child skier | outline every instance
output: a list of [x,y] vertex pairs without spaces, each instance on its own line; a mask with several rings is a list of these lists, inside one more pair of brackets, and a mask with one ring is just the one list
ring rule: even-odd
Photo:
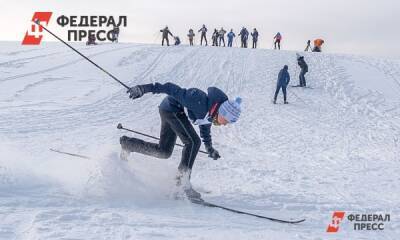
[[[218,126],[236,122],[240,116],[241,110],[240,104],[242,98],[237,98],[233,101],[229,100],[226,94],[221,90],[215,87],[210,87],[207,94],[201,90],[196,88],[186,89],[169,82],[164,84],[159,83],[134,86],[128,90],[129,97],[133,99],[139,98],[145,94],[150,92],[154,94],[163,93],[167,95],[161,103],[159,107],[159,111],[161,119],[161,126],[160,139],[158,144],[148,142],[135,138],[130,138],[124,135],[120,139],[122,149],[121,154],[121,158],[126,160],[130,152],[135,152],[156,157],[165,159],[170,157],[174,148],[177,137],[179,137],[184,145],[181,160],[178,169],[177,182],[177,186],[183,186],[183,190],[189,199],[197,199],[201,197],[199,193],[192,189],[190,182],[190,178],[193,165],[202,141],[191,124],[199,125],[200,131],[200,135],[210,158],[217,160],[220,156],[218,151],[213,148],[210,132],[212,124]],[[187,115],[184,110],[186,107]]]
[[274,97],[273,103],[276,104],[277,96],[281,88],[284,96],[284,104],[288,104],[287,99],[286,92],[286,88],[290,81],[290,76],[288,72],[288,66],[286,65],[284,65],[283,69],[281,69],[278,75],[277,85]]

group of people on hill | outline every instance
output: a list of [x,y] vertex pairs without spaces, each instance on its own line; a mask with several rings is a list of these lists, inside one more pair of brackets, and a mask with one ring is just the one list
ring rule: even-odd
[[[211,38],[212,40],[212,46],[221,46],[226,47],[225,39],[227,39],[227,46],[232,48],[234,39],[236,36],[232,28],[228,33],[222,26],[220,30],[216,29],[215,28]],[[252,48],[257,48],[257,45],[259,34],[256,28],[253,29],[253,32],[249,33],[250,32],[244,26],[239,33],[238,36],[240,36],[241,42],[241,48],[248,48],[248,44],[249,34],[252,38]],[[175,46],[180,44],[180,40],[178,36],[174,36],[170,31],[167,26],[159,31],[162,32],[162,45],[164,45],[164,41],[166,41],[168,47],[169,45],[169,35],[174,38],[175,42]],[[200,45],[203,45],[203,40],[206,46],[208,46],[207,34],[208,30],[204,23],[203,26],[196,32],[200,33]],[[189,29],[187,36],[189,40],[189,45],[192,46],[194,45],[194,41],[195,33],[193,29]]]
[[[211,38],[212,42],[212,46],[226,46],[225,35],[227,40],[227,46],[232,48],[234,39],[236,36],[232,28],[228,33],[222,26],[221,29],[214,29]],[[247,48],[250,35],[252,38],[252,48],[257,48],[257,45],[259,37],[259,32],[255,27],[250,34],[246,27],[242,27],[241,31],[239,33],[241,43],[240,48]],[[169,36],[173,37],[175,42],[174,45],[179,45],[181,42],[179,36],[174,36],[168,28],[167,26],[159,31],[162,32],[162,47],[165,41],[168,47],[169,45]],[[321,47],[325,40],[320,39],[316,39],[314,42],[314,48],[311,47],[311,40],[307,40],[307,45],[305,51],[321,52]],[[206,47],[208,45],[207,34],[208,30],[204,23],[201,28],[196,32],[200,33],[200,45],[202,46],[204,41]],[[282,36],[280,32],[277,32],[273,38],[273,42],[274,48],[280,50],[281,46]],[[194,45],[194,38],[196,34],[191,27],[187,35],[189,41],[189,45],[192,46]]]

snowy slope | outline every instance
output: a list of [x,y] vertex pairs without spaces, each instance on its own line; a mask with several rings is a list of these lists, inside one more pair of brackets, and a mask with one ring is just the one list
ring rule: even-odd
[[[244,99],[241,120],[233,126],[212,128],[213,142],[223,157],[216,162],[199,153],[193,170],[192,181],[195,188],[212,193],[202,195],[207,200],[234,208],[273,217],[290,218],[306,217],[307,221],[298,225],[286,225],[193,205],[186,201],[175,201],[171,196],[175,190],[173,180],[180,157],[180,149],[176,148],[170,160],[161,160],[134,154],[128,163],[119,161],[119,136],[129,133],[119,131],[115,126],[120,122],[127,127],[157,136],[161,126],[157,106],[164,96],[150,94],[134,101],[130,100],[122,87],[68,48],[58,43],[48,43],[33,47],[21,47],[19,43],[1,42],[0,50],[0,239],[396,239],[399,234],[400,170],[399,138],[400,128],[400,62],[355,56],[306,53],[305,57],[309,65],[308,83],[313,89],[290,88],[288,95],[289,105],[283,105],[281,94],[276,105],[271,104],[277,74],[284,64],[288,64],[293,84],[298,84],[295,52],[281,51],[182,46],[169,48],[151,45],[129,44],[106,44],[92,47],[76,44],[76,48],[129,85],[171,81],[185,87],[196,87],[206,90],[208,86],[219,86],[231,97],[240,96]],[[353,231],[350,223],[343,223],[339,233],[329,235],[325,232],[333,211],[391,214],[391,222],[385,224],[385,231]],[[90,156],[92,159],[82,159],[51,152],[49,147]]]

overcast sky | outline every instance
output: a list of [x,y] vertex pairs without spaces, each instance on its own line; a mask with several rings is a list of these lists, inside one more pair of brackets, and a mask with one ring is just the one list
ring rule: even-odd
[[[400,0],[246,0],[143,0],[124,0],[102,1],[69,0],[61,1],[49,0],[39,1],[17,0],[13,1],[5,0],[0,0],[2,11],[0,23],[0,40],[12,40],[21,41],[30,23],[34,11],[52,11],[53,15],[49,27],[63,38],[67,38],[66,29],[57,25],[56,18],[61,15],[111,15],[115,16],[124,15],[128,17],[128,28],[121,28],[120,41],[131,42],[159,43],[161,40],[159,30],[167,24],[173,34],[181,37],[187,43],[186,35],[189,27],[197,31],[203,23],[211,30],[217,28],[233,29],[237,33],[242,26],[246,26],[249,30],[255,27],[260,31],[260,48],[271,48],[273,35],[279,30],[283,36],[282,48],[290,50],[304,50],[307,39],[323,38],[326,42],[322,51],[333,53],[344,53],[381,56],[400,58],[400,49],[398,45],[400,41]],[[53,37],[46,35],[44,41],[54,41]]]

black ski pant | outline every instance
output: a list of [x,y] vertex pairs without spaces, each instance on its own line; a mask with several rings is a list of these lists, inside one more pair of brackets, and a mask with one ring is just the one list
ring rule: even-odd
[[305,87],[306,85],[306,81],[305,77],[306,71],[304,71],[303,68],[300,72],[299,76],[300,84],[301,87]]
[[252,49],[253,48],[257,48],[257,41],[253,41]]
[[177,113],[165,111],[160,109],[159,111],[161,119],[161,124],[160,139],[158,143],[147,142],[136,138],[126,138],[126,140],[121,143],[123,149],[131,152],[135,152],[156,157],[157,158],[167,159],[171,156],[176,142],[177,136],[180,138],[184,146],[182,152],[182,157],[178,169],[181,171],[191,170],[198,152],[201,144],[201,140],[184,112]]
[[193,39],[189,39],[190,45],[191,46],[193,46]]
[[221,43],[222,40],[224,46],[225,48],[225,42],[224,37],[219,37],[219,46],[222,46]]
[[201,46],[203,42],[203,38],[204,38],[206,47],[208,44],[207,45],[206,33],[202,33],[201,36]]
[[280,40],[276,40],[274,43],[274,49],[277,49],[277,44],[278,46],[279,51],[280,49]]
[[282,88],[282,90],[284,97],[284,102],[286,102],[287,101],[286,88],[288,86],[284,85],[280,85],[278,84],[276,89],[274,97],[274,101],[278,100],[277,99],[277,96],[281,88]]
[[162,46],[164,46],[164,41],[165,39],[168,47],[169,45],[169,41],[168,37],[163,37],[162,40]]

